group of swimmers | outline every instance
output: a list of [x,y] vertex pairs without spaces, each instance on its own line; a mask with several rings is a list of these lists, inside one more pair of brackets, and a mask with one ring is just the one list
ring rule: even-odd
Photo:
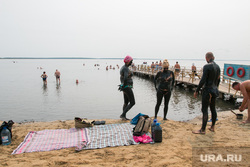
[[[157,102],[155,108],[155,113],[154,118],[157,119],[157,117],[159,110],[161,104],[164,96],[164,111],[163,120],[167,120],[168,106],[171,95],[171,93],[173,89],[175,81],[175,75],[179,75],[180,69],[180,65],[176,61],[175,70],[176,74],[173,71],[169,70],[169,63],[167,59],[166,58],[163,62],[159,61],[159,65],[157,61],[156,63],[152,62],[151,67],[153,70],[155,69],[159,70],[156,75],[154,79],[154,83],[156,91]],[[133,73],[129,70],[129,66],[133,66],[133,61],[132,57],[128,55],[128,56],[125,57],[124,61],[125,65],[121,68],[120,73],[120,78],[121,84],[119,90],[122,90],[124,95],[124,100],[123,111],[121,115],[120,114],[120,118],[124,120],[128,120],[127,116],[126,118],[126,113],[132,108],[135,103],[134,95],[132,90],[133,86],[133,82],[132,77]]]
[[[167,59],[165,59],[161,65],[162,69],[164,70],[158,72],[155,77],[154,81],[157,97],[157,102],[155,108],[155,119],[157,119],[157,115],[164,96],[164,115],[163,119],[167,121],[167,118],[168,106],[171,95],[171,90],[172,92],[175,80],[175,78],[174,73],[170,70],[169,69],[169,63]],[[129,66],[131,66],[133,62],[133,58],[129,55],[124,58],[124,63],[125,63],[122,67],[120,71],[120,78],[121,84],[119,88],[120,91],[123,91],[124,101],[122,115],[121,113],[120,118],[123,120],[129,120],[126,116],[127,112],[135,105],[135,100],[132,88],[133,88],[133,82],[132,78],[133,74],[129,69]]]
[[[162,70],[163,66],[163,64],[161,60],[160,59],[159,64],[157,60],[156,63],[152,62],[151,66],[150,66],[153,71],[155,71]],[[180,70],[181,69],[179,64],[177,60],[176,63],[174,67],[174,69],[175,73],[174,71],[175,76],[179,76]]]
[[162,63],[160,59],[159,64],[157,60],[155,63],[153,61],[150,67],[152,68],[150,69],[157,71],[157,70],[161,70],[162,68]]
[[[57,68],[54,74],[56,78],[56,83],[59,84],[60,84],[60,76],[61,74],[59,70]],[[44,85],[47,85],[47,80],[48,76],[45,71],[44,71],[42,75],[41,76],[41,77],[43,80]]]
[[[216,98],[219,96],[218,86],[220,82],[220,68],[214,61],[215,58],[212,52],[208,52],[205,56],[205,60],[206,60],[208,64],[204,65],[202,77],[196,90],[194,93],[194,97],[197,98],[198,93],[202,87],[202,112],[203,116],[201,129],[192,132],[195,134],[206,134],[206,127],[208,120],[208,106],[210,106],[212,117],[212,125],[208,129],[213,132],[215,131],[215,123],[217,120],[217,115],[215,107]],[[167,120],[168,106],[175,80],[175,75],[169,68],[169,63],[167,59],[165,59],[162,64],[162,70],[157,73],[154,79],[154,86],[155,84],[157,102],[156,102],[154,118],[157,119],[157,115],[164,96],[164,109],[163,120]],[[134,95],[132,90],[133,86],[133,82],[132,78],[133,74],[129,69],[129,66],[131,66],[133,61],[132,57],[128,55],[124,59],[124,64],[120,71],[120,77],[121,85],[119,85],[119,90],[123,91],[124,101],[122,113],[119,117],[123,120],[129,120],[126,116],[127,112],[135,105],[135,100]],[[248,115],[247,120],[242,123],[250,123],[250,79],[241,83],[236,82],[232,85],[233,89],[241,91],[244,97],[242,104],[239,110],[242,111],[248,108]],[[177,61],[175,66],[175,72],[181,72],[176,69],[181,69]],[[192,70],[195,74],[196,68],[193,63]]]
[[[114,65],[113,68],[111,64],[110,66],[106,66],[106,68],[107,71],[110,69],[116,70],[115,69]],[[119,69],[119,65],[118,64],[116,65],[117,69]]]

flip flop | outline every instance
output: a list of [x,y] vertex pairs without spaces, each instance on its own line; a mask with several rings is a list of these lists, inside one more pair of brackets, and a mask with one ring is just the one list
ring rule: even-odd
[[95,125],[104,125],[105,123],[105,121],[96,121],[92,123]]
[[192,131],[193,134],[200,134],[204,135],[206,133],[204,132],[203,132],[200,130],[196,131]]
[[[212,122],[212,119],[211,119],[209,120],[208,121],[208,122]],[[216,118],[216,121],[218,121],[218,118]]]

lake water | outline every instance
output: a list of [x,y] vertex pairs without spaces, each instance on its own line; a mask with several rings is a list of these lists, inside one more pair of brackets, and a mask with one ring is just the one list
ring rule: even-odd
[[[120,83],[119,76],[120,78],[119,69],[105,71],[107,66],[111,65],[116,67],[117,63],[120,67],[125,63],[119,59],[19,59],[15,60],[9,59],[0,59],[0,64],[1,78],[0,85],[1,89],[0,98],[0,120],[7,121],[11,119],[15,122],[32,121],[72,120],[75,117],[85,117],[89,119],[118,119],[122,111],[123,101],[123,93],[117,90]],[[173,120],[182,121],[189,120],[201,114],[201,96],[197,99],[193,98],[193,92],[176,87],[172,94],[169,106],[168,118]],[[134,76],[134,92],[136,104],[127,114],[127,118],[133,118],[136,114],[141,113],[147,114],[154,117],[154,109],[156,102],[156,92],[152,81]],[[218,100],[216,105],[217,111],[223,111],[231,109],[234,105],[226,101]],[[200,60],[179,60],[180,65],[190,67],[194,61],[197,67],[201,67],[207,62]],[[54,73],[57,68],[61,73],[61,84],[57,86]],[[41,77],[42,71],[46,71],[48,78],[48,83],[46,87],[43,84]],[[163,116],[163,102],[157,116]],[[134,64],[141,64],[146,60],[134,60]],[[149,65],[155,60],[147,60]],[[171,66],[175,64],[174,60],[170,61]],[[223,67],[224,61],[218,63]],[[101,66],[93,66],[98,63]],[[76,79],[80,81],[76,85]]]

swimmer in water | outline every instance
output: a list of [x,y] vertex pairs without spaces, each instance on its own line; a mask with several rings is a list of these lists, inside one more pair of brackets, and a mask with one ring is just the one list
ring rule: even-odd
[[60,84],[60,76],[61,74],[59,73],[61,72],[56,69],[56,71],[54,75],[55,75],[56,79],[56,83],[59,84]]
[[48,77],[45,71],[44,71],[42,75],[41,76],[41,77],[43,80],[44,85],[47,85],[47,79]]

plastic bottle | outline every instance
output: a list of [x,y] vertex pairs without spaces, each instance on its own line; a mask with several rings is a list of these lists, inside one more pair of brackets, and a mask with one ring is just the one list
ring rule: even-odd
[[154,138],[153,139],[154,136],[154,129],[156,125],[157,121],[157,119],[154,119],[152,124],[151,125],[151,136],[153,140]]
[[8,127],[3,127],[2,132],[1,130],[1,135],[2,145],[9,145],[11,142],[11,136],[10,131],[6,128]]
[[156,123],[156,125],[154,129],[154,142],[162,142],[162,129],[160,125],[160,123]]

